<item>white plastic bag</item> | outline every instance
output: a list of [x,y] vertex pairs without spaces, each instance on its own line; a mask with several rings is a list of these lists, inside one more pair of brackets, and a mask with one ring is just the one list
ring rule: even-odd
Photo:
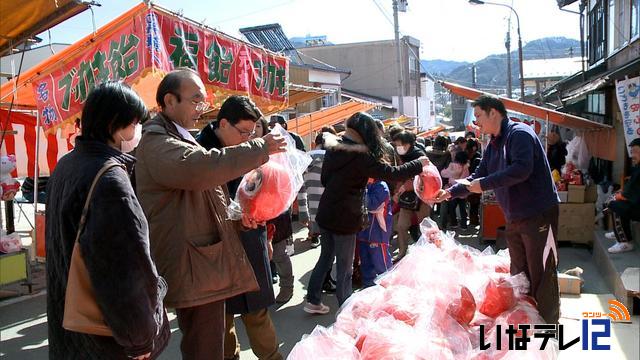
[[278,123],[270,132],[275,135],[284,136],[286,143],[286,151],[281,153],[271,155],[268,162],[244,175],[238,188],[235,199],[228,207],[227,214],[230,220],[240,220],[243,215],[258,222],[266,221],[275,218],[289,208],[295,199],[304,181],[302,175],[312,161],[311,157],[305,153],[296,149],[294,139]]
[[582,136],[575,136],[567,145],[567,155],[566,160],[568,164],[570,162],[575,164],[578,169],[582,170],[583,173],[586,173],[588,169],[591,156],[589,153],[588,148],[586,142]]

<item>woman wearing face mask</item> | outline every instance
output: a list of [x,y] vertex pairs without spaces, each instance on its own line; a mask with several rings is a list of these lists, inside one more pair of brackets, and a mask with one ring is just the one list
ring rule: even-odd
[[[49,359],[85,358],[98,359],[156,358],[167,345],[170,334],[168,320],[162,304],[167,284],[158,274],[149,253],[149,243],[147,222],[129,179],[136,158],[126,153],[134,149],[140,137],[140,122],[148,118],[148,111],[139,96],[123,83],[107,82],[96,87],[87,98],[81,118],[82,135],[77,137],[74,150],[60,159],[49,181],[46,221],[47,302]],[[63,325],[66,291],[72,252],[78,234],[78,242],[98,306],[113,336],[100,336],[65,330]],[[90,199],[84,225],[80,228],[80,219],[94,178],[107,164],[112,165],[98,179]]]
[[[405,256],[408,248],[409,232],[412,225],[417,221],[418,225],[430,212],[430,207],[419,199],[413,189],[413,181],[410,179],[397,187],[394,196],[394,201],[400,205],[400,209],[395,229],[398,235],[397,239],[398,243],[398,253],[394,260],[398,261]],[[416,144],[416,135],[412,132],[404,130],[393,135],[392,141],[403,164],[427,155],[425,151]]]
[[369,178],[391,181],[402,181],[413,177],[421,172],[423,166],[430,162],[425,156],[400,166],[390,166],[384,161],[385,149],[382,131],[378,127],[375,120],[369,114],[357,112],[346,121],[346,130],[342,138],[325,138],[324,146],[326,150],[322,168],[321,181],[325,188],[317,210],[316,221],[320,229],[321,253],[310,277],[304,311],[313,314],[326,314],[331,310],[321,302],[323,282],[328,269],[336,258],[336,295],[339,305],[343,304],[352,292],[351,280],[356,242],[356,234],[365,227],[364,219],[368,219],[368,212],[366,208],[365,189]]

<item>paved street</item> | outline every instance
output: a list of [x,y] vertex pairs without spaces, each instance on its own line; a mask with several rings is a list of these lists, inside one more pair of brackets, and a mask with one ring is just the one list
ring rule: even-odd
[[[36,295],[0,301],[0,357],[11,359],[47,359],[46,296]],[[280,341],[282,353],[286,356],[303,334],[311,332],[316,325],[327,326],[334,322],[337,303],[333,295],[326,295],[324,302],[331,307],[331,313],[323,316],[311,316],[302,311],[304,293],[311,271],[319,254],[320,249],[310,249],[308,243],[300,240],[306,237],[306,231],[302,230],[296,233],[296,253],[293,258],[294,272],[297,276],[295,283],[295,291],[293,299],[282,307],[272,307],[272,315]],[[574,337],[580,335],[581,311],[598,311],[607,312],[607,301],[612,298],[592,260],[590,251],[584,247],[568,247],[559,248],[561,261],[558,267],[562,270],[578,266],[584,269],[585,283],[582,296],[562,296],[562,322],[565,326],[565,332]],[[640,359],[640,351],[638,347],[639,317],[635,316],[632,323],[617,323],[612,326],[611,350],[605,353],[613,359]],[[160,358],[165,359],[178,359],[180,355],[179,348],[180,336],[174,314],[170,314],[172,333],[170,345]],[[251,351],[241,321],[237,320],[237,324],[241,345],[241,359],[257,359]],[[601,353],[593,352],[582,352],[576,346],[561,353],[561,358],[568,359],[577,356],[591,358]],[[458,238],[462,243],[480,247],[476,233],[471,232]]]

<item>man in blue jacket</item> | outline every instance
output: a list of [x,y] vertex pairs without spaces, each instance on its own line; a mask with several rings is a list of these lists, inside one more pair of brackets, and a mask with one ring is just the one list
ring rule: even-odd
[[542,144],[531,127],[525,124],[509,120],[503,103],[498,98],[482,95],[473,102],[475,117],[481,132],[492,136],[477,170],[468,178],[470,185],[466,186],[458,184],[440,192],[437,200],[442,201],[451,198],[465,197],[471,193],[493,190],[507,221],[507,240],[511,261],[511,274],[516,274],[524,271],[530,281],[530,294],[536,299],[538,310],[547,323],[557,323],[559,318],[559,294],[556,270],[558,258],[556,243],[558,223],[558,195],[550,173],[549,166]]

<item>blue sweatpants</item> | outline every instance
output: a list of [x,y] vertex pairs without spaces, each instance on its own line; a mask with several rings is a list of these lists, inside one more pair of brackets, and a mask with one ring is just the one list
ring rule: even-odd
[[390,269],[392,265],[391,256],[388,244],[382,243],[371,243],[364,241],[358,241],[358,246],[360,258],[360,265],[363,287],[374,286],[374,278]]

